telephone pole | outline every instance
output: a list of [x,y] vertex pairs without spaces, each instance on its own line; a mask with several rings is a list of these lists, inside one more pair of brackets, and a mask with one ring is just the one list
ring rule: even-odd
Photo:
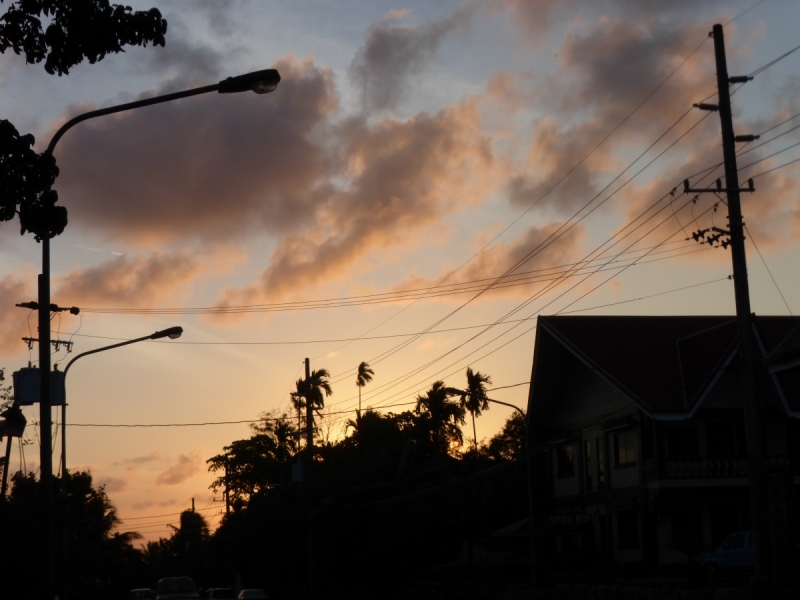
[[[774,477],[768,472],[766,456],[765,420],[759,396],[758,384],[760,361],[755,342],[749,292],[745,247],[744,224],[741,209],[740,192],[755,192],[752,178],[747,188],[739,188],[735,143],[758,139],[752,135],[734,136],[729,85],[748,82],[752,77],[728,75],[722,25],[715,24],[710,35],[714,41],[718,90],[718,104],[695,104],[699,109],[719,112],[721,126],[725,179],[725,186],[718,179],[716,188],[704,189],[691,189],[687,179],[684,183],[685,193],[724,192],[727,196],[729,230],[711,228],[718,233],[703,242],[731,248],[739,344],[739,358],[741,369],[744,419],[745,425],[752,525],[755,541],[757,579],[778,585],[790,573],[790,546],[785,503],[781,501],[787,490],[781,488],[781,474]],[[703,238],[709,230],[700,230],[694,239]],[[729,240],[718,241],[721,236],[729,236]]]
[[306,384],[305,388],[306,398],[306,433],[307,461],[307,468],[306,477],[310,479],[310,471],[313,460],[314,451],[313,432],[313,406],[312,397],[310,386],[310,358],[305,358],[305,378]]

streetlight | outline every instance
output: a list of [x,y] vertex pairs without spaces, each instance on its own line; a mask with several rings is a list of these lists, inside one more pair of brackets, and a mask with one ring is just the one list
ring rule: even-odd
[[129,345],[143,341],[163,339],[163,338],[176,339],[182,335],[183,331],[183,327],[178,326],[158,331],[153,334],[84,352],[72,358],[64,370],[64,376],[62,381],[64,402],[62,406],[62,484],[65,492],[67,488],[66,443],[66,377],[69,370],[73,363],[79,359],[85,356],[124,346]]
[[525,412],[515,405],[497,400],[485,398],[490,402],[506,406],[516,410],[523,418],[525,422],[524,436],[527,488],[529,519],[529,525],[531,561],[530,565],[531,571],[530,575],[531,579],[531,597],[534,596],[536,589],[536,574],[534,550],[535,550],[533,497],[531,475],[531,452],[528,420]]
[[[51,368],[50,351],[50,224],[46,223],[42,237],[42,272],[38,277],[38,311],[40,390],[40,463],[42,492],[44,496],[45,524],[46,536],[45,551],[46,555],[45,578],[48,596],[53,597],[53,553],[52,544],[53,522],[52,474],[52,423],[49,373]],[[262,94],[275,90],[281,78],[277,70],[267,69],[234,77],[230,77],[215,84],[87,112],[77,116],[65,123],[54,135],[44,154],[51,155],[62,136],[74,125],[89,119],[212,92],[233,93],[251,91]]]
[[[183,332],[183,327],[176,326],[163,330],[157,331],[153,334],[84,352],[71,359],[64,371],[64,376],[62,380],[63,390],[62,421],[62,489],[65,494],[68,490],[68,475],[66,463],[66,376],[73,363],[82,357],[112,349],[148,340],[156,340],[164,338],[175,339],[179,338]],[[64,595],[68,597],[68,566],[69,560],[67,526],[66,521],[62,530],[63,570],[64,574],[63,589]]]

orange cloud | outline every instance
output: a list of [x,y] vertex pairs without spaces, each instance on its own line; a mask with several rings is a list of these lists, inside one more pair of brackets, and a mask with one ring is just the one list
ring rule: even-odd
[[152,306],[159,300],[169,297],[206,270],[206,263],[199,256],[185,251],[169,254],[154,253],[146,257],[133,257],[121,256],[91,268],[70,271],[57,279],[57,297],[66,305],[103,307],[123,305],[128,306]]
[[0,304],[6,308],[0,317],[0,352],[4,355],[19,355],[24,348],[21,337],[36,337],[38,323],[36,314],[21,308],[16,308],[14,304],[36,300],[36,275],[32,269],[28,268],[16,272],[0,278]]
[[395,247],[408,237],[408,233],[434,223],[453,210],[482,202],[498,184],[491,175],[496,171],[490,139],[481,132],[476,108],[471,101],[432,115],[422,113],[403,121],[388,118],[373,124],[362,117],[355,117],[342,122],[336,131],[339,147],[352,177],[346,189],[330,195],[327,203],[318,211],[315,225],[284,237],[270,256],[270,264],[257,284],[240,290],[229,290],[221,299],[221,304],[248,303],[265,298],[276,298],[344,273],[369,252],[381,248]]

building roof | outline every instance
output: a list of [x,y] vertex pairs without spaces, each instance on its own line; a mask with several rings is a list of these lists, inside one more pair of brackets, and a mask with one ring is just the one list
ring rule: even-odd
[[[550,342],[543,343],[541,338],[549,338],[594,371],[650,416],[663,419],[687,418],[696,410],[738,354],[738,335],[736,318],[729,316],[543,316],[538,319],[536,354],[555,348]],[[800,317],[767,316],[754,318],[754,327],[757,343],[763,357],[770,355],[800,323]],[[800,372],[796,370],[770,374],[786,413],[800,418]],[[531,395],[537,382],[537,363],[548,363],[535,355],[531,389]],[[539,377],[547,377],[546,373],[539,373]]]

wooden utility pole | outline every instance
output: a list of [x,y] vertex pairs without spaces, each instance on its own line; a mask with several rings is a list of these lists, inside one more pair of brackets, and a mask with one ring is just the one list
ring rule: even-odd
[[[776,583],[790,573],[787,569],[788,547],[778,538],[785,538],[789,533],[781,524],[781,513],[785,516],[786,506],[779,506],[780,500],[770,495],[782,496],[779,489],[771,491],[771,479],[767,470],[764,415],[759,398],[758,381],[760,362],[756,347],[750,302],[745,247],[744,225],[741,208],[740,192],[755,192],[752,178],[748,188],[739,188],[735,143],[755,140],[757,136],[748,135],[734,136],[729,85],[748,82],[752,77],[741,76],[733,77],[728,76],[722,24],[715,24],[710,34],[714,41],[718,90],[718,104],[695,104],[700,109],[720,112],[725,178],[724,188],[718,179],[716,189],[690,189],[688,180],[683,183],[686,193],[724,192],[727,197],[729,230],[711,228],[719,234],[715,238],[725,235],[731,239],[722,243],[723,247],[729,244],[731,248],[742,382],[742,399],[746,437],[752,525],[755,540],[757,576]],[[781,557],[775,549],[782,549],[787,556]],[[698,232],[701,238],[709,229]]]
[[306,413],[306,437],[307,459],[307,469],[306,476],[308,479],[314,453],[313,430],[313,405],[311,396],[310,381],[310,358],[305,358],[305,373],[306,387],[305,391]]
[[225,501],[226,515],[230,514],[229,484],[229,479],[228,466],[229,460],[226,456],[225,465],[225,488],[224,495]]

